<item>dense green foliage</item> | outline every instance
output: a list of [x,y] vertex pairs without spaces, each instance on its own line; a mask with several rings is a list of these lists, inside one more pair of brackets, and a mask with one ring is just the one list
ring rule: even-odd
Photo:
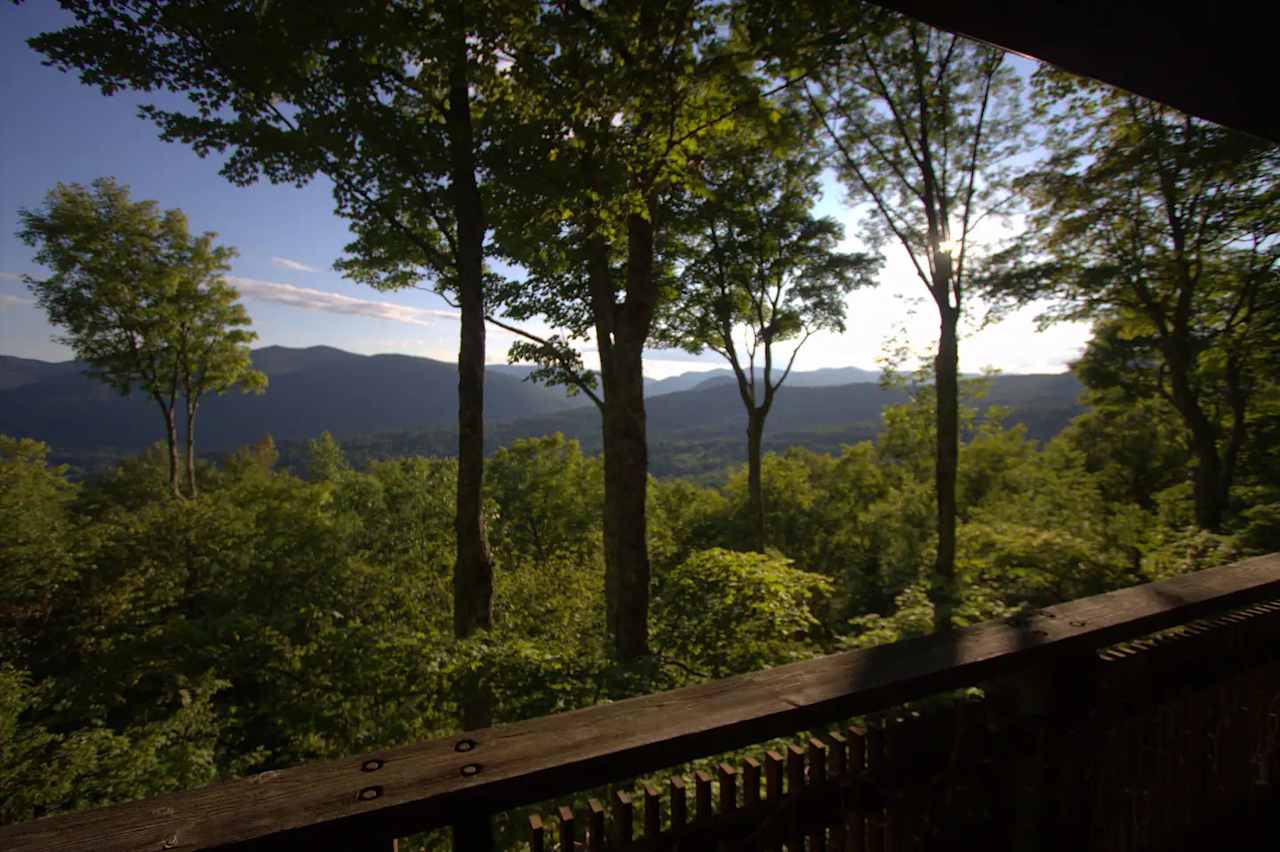
[[[471,674],[485,671],[497,722],[587,706],[607,695],[667,688],[828,652],[930,632],[934,616],[927,592],[935,545],[931,535],[933,398],[928,386],[915,386],[911,401],[887,409],[879,438],[829,454],[797,449],[764,457],[763,484],[774,516],[765,553],[743,552],[751,527],[745,467],[733,469],[720,489],[669,478],[650,487],[651,551],[654,562],[653,658],[622,668],[605,655],[600,520],[602,463],[559,435],[516,441],[487,465],[485,506],[496,560],[494,630],[460,641],[450,629],[454,460],[413,456],[353,466],[328,434],[310,443],[304,476],[282,470],[272,441],[246,447],[201,472],[207,487],[195,500],[169,500],[160,447],[84,484],[71,484],[36,441],[0,441],[0,657],[0,746],[4,769],[4,822],[182,788],[210,780],[447,733],[455,728]],[[1100,403],[1044,448],[1001,422],[1001,411],[965,407],[958,497],[959,624],[1214,564],[1275,544],[1280,528],[1274,502],[1241,514],[1230,535],[1197,532],[1186,472],[1192,461],[1167,410],[1155,442],[1146,421]],[[975,405],[981,382],[967,391]]]
[[1179,414],[1196,462],[1193,484],[1196,521],[1202,528],[1219,531],[1230,507],[1242,456],[1249,453],[1259,418],[1275,408],[1275,365],[1280,358],[1280,165],[1280,148],[1140,98],[1043,69],[1036,74],[1038,110],[1045,116],[1048,159],[1021,180],[1035,211],[1023,241],[1036,247],[1036,264],[1015,247],[1004,285],[1024,298],[1058,297],[1047,318],[1091,318],[1095,323],[1095,335],[1078,369],[1088,385],[1115,389],[1130,400],[1158,401]]
[[953,610],[961,606],[956,574],[958,506],[957,489],[959,442],[959,323],[972,298],[972,269],[983,248],[975,230],[984,219],[1008,215],[1011,206],[1009,157],[1021,151],[1024,131],[1019,108],[1020,80],[1006,62],[1003,51],[934,29],[912,19],[889,15],[880,34],[850,39],[819,81],[816,92],[806,86],[804,99],[826,132],[831,159],[849,193],[869,206],[862,235],[873,246],[893,242],[909,257],[915,273],[931,297],[939,317],[939,335],[933,363],[936,389],[934,453],[937,549],[930,593],[939,629],[949,629],[955,622]]
[[[680,298],[668,307],[660,336],[694,353],[708,348],[729,362],[747,417],[749,486],[753,515],[752,544],[761,551],[765,546],[766,511],[761,484],[761,454],[766,419],[801,350],[812,334],[823,331],[844,332],[848,293],[856,287],[872,285],[880,264],[875,256],[837,251],[844,229],[835,219],[814,217],[809,207],[819,188],[820,158],[800,114],[773,109],[773,122],[764,124],[757,136],[744,129],[713,151],[703,168],[705,197],[690,206],[686,216]],[[784,359],[783,346],[791,346]]]

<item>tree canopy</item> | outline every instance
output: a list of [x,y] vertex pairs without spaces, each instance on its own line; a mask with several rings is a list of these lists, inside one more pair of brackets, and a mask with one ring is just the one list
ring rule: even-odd
[[[544,377],[572,382],[587,392],[601,409],[605,472],[604,526],[608,623],[615,655],[633,661],[646,657],[650,574],[646,527],[647,447],[645,428],[643,354],[654,332],[659,310],[673,297],[672,209],[698,179],[698,165],[714,135],[733,132],[736,115],[762,102],[749,47],[734,39],[731,6],[708,3],[622,3],[586,7],[576,3],[547,7],[541,20],[545,39],[530,43],[510,68],[526,109],[525,131],[513,137],[508,157],[524,174],[503,186],[517,196],[503,207],[511,215],[495,229],[501,250],[528,271],[528,277],[502,290],[498,299],[516,320],[542,316],[563,334],[515,348],[512,355],[538,360]],[[593,339],[599,363],[599,395],[568,342]]]
[[879,259],[863,253],[838,251],[844,228],[831,217],[817,218],[811,211],[812,198],[818,193],[821,162],[802,114],[774,108],[763,122],[738,121],[736,134],[709,145],[698,188],[682,212],[678,253],[681,266],[678,295],[665,307],[659,337],[696,353],[708,348],[729,361],[746,411],[754,545],[762,552],[766,546],[765,513],[760,476],[762,439],[766,418],[802,347],[814,333],[845,331],[846,299],[852,289],[873,284]]
[[1127,94],[1043,70],[1036,76],[1039,108],[1047,123],[1050,158],[1021,181],[1036,209],[1026,244],[1015,246],[999,265],[998,284],[1024,300],[1051,294],[1059,299],[1047,318],[1091,318],[1099,328],[1081,367],[1090,384],[1124,386],[1134,400],[1157,395],[1180,413],[1195,460],[1196,521],[1203,529],[1220,530],[1257,404],[1279,352],[1275,331],[1280,293],[1280,152],[1273,146]]
[[171,493],[179,495],[176,404],[180,394],[184,397],[186,413],[186,456],[189,494],[196,493],[194,427],[200,397],[233,389],[261,392],[267,379],[250,365],[249,345],[256,337],[236,291],[224,279],[235,250],[214,244],[212,231],[192,238],[183,212],[174,209],[161,214],[154,201],[131,202],[127,188],[110,179],[99,179],[90,187],[60,184],[49,192],[44,209],[20,211],[22,240],[37,249],[36,260],[54,272],[48,279],[25,278],[51,323],[67,330],[62,339],[93,374],[124,395],[138,389],[154,400],[164,416],[169,453]]
[[932,591],[939,628],[947,629],[956,594],[955,564],[956,482],[959,448],[958,416],[959,324],[969,293],[973,255],[980,252],[974,232],[986,218],[1010,212],[1009,161],[1019,149],[1023,131],[1018,107],[1019,81],[1000,50],[932,29],[913,20],[889,14],[879,28],[860,33],[843,46],[816,85],[804,89],[804,99],[826,131],[834,164],[850,194],[868,205],[863,236],[874,246],[891,241],[904,250],[937,309],[940,327],[933,371],[937,388],[935,474],[938,539]]

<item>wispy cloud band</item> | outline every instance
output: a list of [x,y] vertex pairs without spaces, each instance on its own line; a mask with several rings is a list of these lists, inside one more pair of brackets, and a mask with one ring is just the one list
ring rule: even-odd
[[24,278],[21,274],[12,272],[0,271],[0,280],[5,280],[20,281]]
[[341,294],[300,287],[290,284],[230,276],[226,280],[244,296],[303,309],[362,316],[424,326],[434,325],[433,320],[457,320],[458,314],[454,311],[413,307],[387,302],[362,299]]
[[294,271],[305,272],[316,272],[320,270],[300,261],[282,257],[271,257],[272,264]]
[[33,300],[28,298],[6,294],[0,294],[0,308],[8,308],[20,306],[29,306],[34,304]]

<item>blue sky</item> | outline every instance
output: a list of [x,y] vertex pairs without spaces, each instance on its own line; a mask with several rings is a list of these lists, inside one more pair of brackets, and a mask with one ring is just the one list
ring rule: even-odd
[[[333,215],[328,182],[320,179],[302,188],[259,183],[249,188],[235,187],[218,174],[218,158],[199,159],[186,145],[160,142],[153,126],[136,115],[138,104],[166,99],[122,93],[108,98],[69,75],[44,66],[25,38],[62,25],[69,18],[52,3],[0,4],[0,250],[0,353],[50,360],[69,358],[69,350],[51,340],[56,333],[32,303],[19,274],[41,272],[32,261],[33,250],[16,238],[19,208],[36,208],[58,181],[84,183],[109,175],[130,186],[133,197],[185,210],[193,230],[218,232],[218,242],[240,250],[231,270],[263,345],[305,346],[323,344],[361,353],[396,352],[452,360],[457,354],[457,324],[447,303],[433,294],[414,291],[380,293],[346,280],[330,268],[350,236],[345,222]],[[936,336],[936,320],[904,258],[889,253],[880,288],[850,296],[848,332],[814,338],[797,358],[797,369],[852,365],[872,368],[888,337],[903,339],[922,357]],[[1037,334],[1028,309],[995,326],[971,333],[962,344],[962,369],[994,367],[1007,372],[1061,371],[1088,336],[1084,327],[1063,325]],[[666,351],[652,353],[645,371],[656,377],[722,365],[713,355],[699,357]],[[842,204],[840,188],[830,184],[817,209],[846,221],[850,235],[855,231],[853,214]],[[490,361],[503,361],[512,336],[490,329]]]

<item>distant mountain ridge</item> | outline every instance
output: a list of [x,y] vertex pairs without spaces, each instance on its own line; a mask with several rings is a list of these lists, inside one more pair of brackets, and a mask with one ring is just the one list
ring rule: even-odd
[[[406,355],[359,355],[324,346],[297,349],[270,345],[252,352],[253,364],[269,376],[268,390],[260,397],[233,392],[203,401],[198,431],[200,449],[213,451],[233,448],[271,434],[278,439],[304,439],[327,430],[340,437],[377,431],[453,428],[457,415],[457,370],[454,364]],[[49,363],[0,355],[0,433],[38,438],[57,448],[139,450],[164,437],[154,403],[139,392],[123,398],[101,382],[83,375],[83,365],[73,362]],[[486,414],[494,421],[551,413],[581,404],[558,389],[544,387],[490,370],[487,377]]]
[[[254,364],[269,375],[269,387],[262,397],[232,393],[205,400],[198,430],[202,452],[223,452],[270,435],[280,442],[300,442],[326,431],[355,444],[449,452],[456,423],[456,365],[408,355],[359,355],[324,346],[300,349],[272,346],[253,351]],[[0,433],[44,440],[65,460],[139,451],[164,437],[154,403],[139,393],[125,398],[81,372],[83,365],[0,356]],[[651,382],[648,387],[647,428],[655,473],[698,471],[739,455],[746,425],[742,405],[729,370],[714,370]],[[877,372],[850,367],[792,373],[781,391],[766,429],[766,449],[779,449],[796,443],[826,451],[854,441],[873,438],[881,430],[883,407],[906,400],[905,390],[879,387]],[[490,365],[486,381],[486,420],[491,450],[522,437],[560,432],[579,440],[589,452],[600,449],[600,413],[583,399],[524,380],[532,368],[522,365]],[[1078,402],[1081,386],[1072,374],[994,376],[984,403],[1011,408],[1011,422],[1025,423],[1031,436],[1047,440],[1084,408]],[[672,460],[692,454],[704,457],[699,463]]]
[[[849,432],[871,438],[882,428],[881,413],[885,406],[905,402],[909,396],[903,388],[882,388],[878,383],[864,382],[832,386],[792,386],[789,380],[780,390],[766,426],[766,442],[780,435]],[[651,397],[646,406],[647,434],[654,440],[680,440],[724,436],[745,441],[745,414],[736,387],[728,381],[710,381],[689,390]],[[1072,373],[1054,374],[998,375],[991,379],[987,394],[978,404],[982,409],[994,405],[1010,408],[1010,423],[1024,423],[1032,437],[1045,440],[1058,432],[1070,418],[1084,410],[1078,399],[1083,388]],[[599,418],[594,409],[576,408],[533,417],[521,418],[499,427],[501,436],[513,438],[560,431],[593,449],[599,445]]]
[[[726,380],[684,391],[651,396],[646,405],[650,471],[656,476],[682,476],[711,484],[722,481],[728,468],[743,463],[745,456],[745,415],[736,388]],[[905,388],[881,388],[878,383],[863,382],[830,387],[783,387],[767,425],[764,440],[765,451],[782,451],[795,445],[819,452],[838,453],[843,446],[876,438],[883,431],[883,408],[909,399]],[[1079,399],[1082,387],[1072,373],[996,376],[989,381],[987,396],[975,403],[982,412],[995,405],[1009,409],[1006,425],[1024,425],[1029,436],[1043,442],[1057,434],[1071,419],[1085,410]],[[538,416],[489,425],[487,444],[492,451],[523,438],[559,432],[580,442],[589,454],[601,450],[600,417],[595,408],[589,405]],[[422,431],[360,435],[343,442],[347,454],[357,465],[378,458],[418,455],[451,455],[456,449],[456,435],[447,431]],[[306,468],[306,447],[296,444],[281,446],[284,462],[299,470]]]
[[82,369],[82,365],[75,361],[59,362],[49,362],[12,356],[0,355],[0,391],[9,390],[64,375],[78,374]]
[[[784,387],[820,387],[879,382],[881,372],[854,367],[834,368],[821,368],[810,371],[794,371],[788,376]],[[702,371],[689,371],[669,378],[646,380],[646,396],[655,396],[713,386],[719,384],[735,384],[734,373],[728,367]],[[756,367],[755,374],[757,382],[762,380],[763,370]],[[773,374],[773,382],[777,381],[781,371],[776,369]]]

